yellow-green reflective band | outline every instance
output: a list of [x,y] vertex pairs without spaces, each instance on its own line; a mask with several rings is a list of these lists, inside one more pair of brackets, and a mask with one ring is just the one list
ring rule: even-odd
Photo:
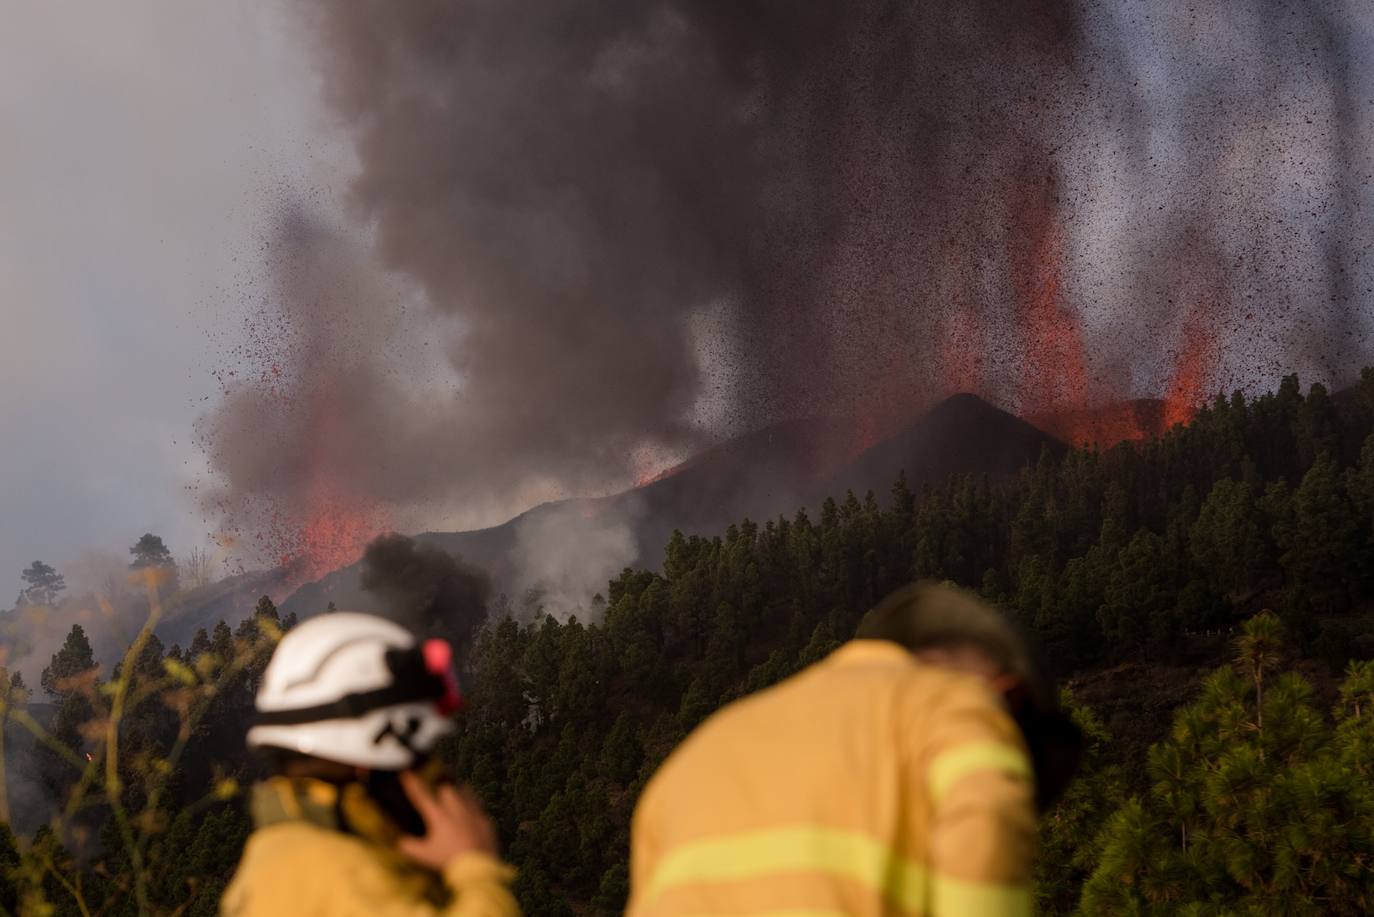
[[932,879],[932,913],[938,915],[966,915],[970,917],[981,917],[986,914],[992,917],[1029,917],[1032,913],[1032,894],[1027,886],[975,882],[934,875]]
[[1031,768],[1025,754],[1020,750],[1004,744],[988,742],[981,742],[962,745],[941,753],[931,762],[927,777],[931,798],[938,802],[953,784],[968,774],[980,771],[997,771],[1011,774],[1029,780],[1032,776]]
[[832,829],[805,827],[762,831],[690,843],[672,851],[663,860],[650,879],[645,900],[651,901],[667,889],[690,884],[745,880],[785,873],[814,872],[850,879],[906,910],[920,910],[924,904],[927,884],[924,868],[900,859],[884,844],[863,834]]

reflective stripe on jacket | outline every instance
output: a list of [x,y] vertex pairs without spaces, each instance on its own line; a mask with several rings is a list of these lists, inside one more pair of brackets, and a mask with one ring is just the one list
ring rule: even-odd
[[857,640],[782,684],[732,704],[708,719],[672,754],[645,790],[633,818],[630,916],[717,914],[822,915],[1029,915],[1032,906],[1029,885],[1035,837],[1034,788],[1024,742],[999,698],[977,678],[922,664],[895,643]]

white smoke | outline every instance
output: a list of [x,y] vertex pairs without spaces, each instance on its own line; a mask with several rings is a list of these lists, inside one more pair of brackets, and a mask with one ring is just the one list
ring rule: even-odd
[[641,500],[621,498],[617,500],[570,501],[538,508],[516,522],[516,542],[513,559],[517,571],[513,579],[517,603],[524,611],[541,611],[563,621],[574,615],[585,621],[593,612],[591,601],[623,568],[637,561],[640,549],[634,527],[645,511]]

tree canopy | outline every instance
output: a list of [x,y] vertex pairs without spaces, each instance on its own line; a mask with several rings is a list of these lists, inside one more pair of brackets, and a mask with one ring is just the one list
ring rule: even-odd
[[[468,704],[441,755],[477,790],[498,822],[507,856],[520,867],[517,892],[529,914],[616,914],[625,905],[630,812],[649,776],[691,729],[718,707],[797,672],[850,637],[862,613],[889,591],[917,577],[954,581],[999,604],[1038,641],[1073,688],[1070,706],[1091,741],[1085,773],[1044,821],[1037,887],[1042,913],[1274,913],[1354,913],[1370,909],[1374,767],[1374,389],[1374,372],[1353,393],[1303,392],[1294,376],[1260,398],[1219,397],[1185,425],[1156,440],[1052,453],[1008,478],[956,475],[915,492],[899,479],[886,496],[844,494],[786,518],[740,521],[719,534],[673,534],[658,570],[626,569],[573,617],[495,615],[477,629],[461,672]],[[97,681],[84,633],[75,628],[44,674],[43,689],[61,703],[52,731],[67,748],[99,758],[110,751],[85,723],[108,725],[114,698],[123,696],[116,787],[80,811],[78,831],[43,839],[50,864],[67,864],[90,911],[213,913],[214,896],[231,874],[248,825],[238,793],[257,773],[241,742],[270,645],[291,623],[265,598],[242,620],[199,631],[184,650],[141,636],[106,682]],[[77,913],[71,892],[31,859],[26,887]],[[85,774],[82,755],[56,756],[36,768],[61,776],[65,793]],[[113,830],[119,805],[145,835],[134,859]]]
[[164,543],[161,537],[150,533],[146,533],[129,549],[133,559],[130,565],[131,569],[160,568],[167,568],[174,567],[175,563],[171,553]]
[[20,604],[49,606],[56,604],[61,593],[66,589],[65,578],[52,567],[41,561],[35,561],[22,572],[20,576],[26,585],[20,595]]

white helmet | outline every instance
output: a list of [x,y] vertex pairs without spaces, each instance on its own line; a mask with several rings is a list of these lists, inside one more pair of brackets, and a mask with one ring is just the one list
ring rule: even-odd
[[354,612],[334,612],[310,619],[284,635],[266,669],[256,700],[257,716],[246,737],[249,747],[274,747],[332,761],[379,770],[403,770],[412,766],[452,729],[451,715],[461,704],[448,643],[432,639],[419,646],[408,630],[386,619]]

